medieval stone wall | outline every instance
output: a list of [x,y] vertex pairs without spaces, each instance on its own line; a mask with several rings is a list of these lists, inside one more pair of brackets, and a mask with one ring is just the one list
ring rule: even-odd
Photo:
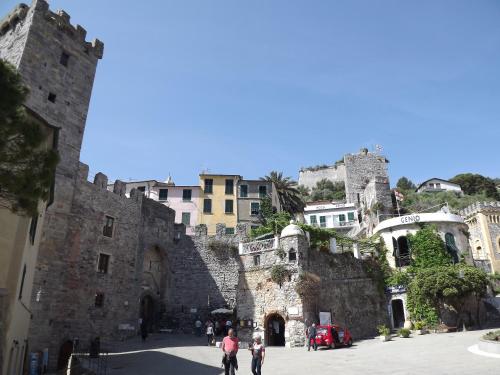
[[317,317],[320,311],[331,312],[332,320],[342,326],[346,326],[352,333],[355,339],[377,335],[376,325],[381,324],[386,324],[388,319],[385,296],[377,287],[374,281],[368,277],[363,267],[363,260],[357,259],[351,253],[337,254],[326,253],[321,251],[310,250],[307,271],[320,277],[320,295],[313,301],[305,299],[304,314],[306,318]]
[[314,170],[309,169],[305,168],[300,170],[299,173],[298,184],[306,186],[310,189],[314,188],[319,181],[326,179],[335,183],[341,182],[345,182],[346,176],[346,170],[344,164],[337,164],[339,165],[330,166]]

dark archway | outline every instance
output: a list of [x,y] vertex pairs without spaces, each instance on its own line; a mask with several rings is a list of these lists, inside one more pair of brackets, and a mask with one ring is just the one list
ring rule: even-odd
[[153,327],[156,323],[155,303],[153,298],[149,295],[146,295],[141,298],[140,315],[141,318],[145,323],[149,332],[152,332]]
[[392,316],[394,329],[395,328],[400,328],[404,327],[405,318],[403,302],[401,299],[395,299],[391,301]]
[[265,342],[267,346],[285,346],[285,322],[284,318],[280,315],[276,313],[270,315],[266,318],[265,331],[266,332],[265,337]]
[[70,340],[66,340],[61,346],[59,352],[57,367],[58,370],[66,369],[68,364],[69,359],[73,351],[73,342]]

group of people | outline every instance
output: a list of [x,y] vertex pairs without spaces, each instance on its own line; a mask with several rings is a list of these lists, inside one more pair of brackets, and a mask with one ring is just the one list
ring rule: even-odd
[[[235,375],[235,371],[238,370],[238,366],[237,355],[239,347],[239,340],[235,335],[234,331],[231,327],[228,331],[228,335],[223,340],[221,346],[223,353],[222,361],[225,371],[225,375]],[[252,357],[251,364],[252,375],[261,375],[261,369],[264,363],[265,355],[265,348],[262,343],[262,339],[260,335],[256,335],[249,349]]]
[[[214,338],[220,335],[227,336],[228,332],[232,327],[232,321],[228,319],[217,319],[213,321],[208,319],[205,323],[205,331],[207,338],[207,342],[209,346],[214,344]],[[203,329],[203,324],[198,316],[195,322],[195,332],[197,336],[201,336]]]

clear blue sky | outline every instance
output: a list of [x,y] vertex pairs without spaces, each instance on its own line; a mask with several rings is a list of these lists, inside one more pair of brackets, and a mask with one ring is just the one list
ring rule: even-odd
[[[65,8],[75,22],[87,28],[89,38],[99,37],[105,44],[105,52],[98,68],[81,158],[93,172],[102,171],[112,179],[165,179],[170,172],[178,185],[196,183],[198,173],[207,167],[211,172],[237,173],[249,178],[258,178],[274,168],[296,178],[301,166],[335,162],[345,153],[380,144],[391,162],[389,166],[392,183],[405,174],[417,183],[429,177],[449,178],[460,172],[473,172],[500,178],[500,1],[439,0],[417,1],[342,1],[240,0],[212,1],[52,0],[51,9]],[[11,9],[18,1],[4,0],[0,6],[2,15]]]

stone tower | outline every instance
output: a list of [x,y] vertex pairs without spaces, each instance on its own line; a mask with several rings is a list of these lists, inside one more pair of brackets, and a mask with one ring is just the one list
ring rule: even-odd
[[[9,62],[19,71],[25,84],[29,89],[29,94],[25,105],[49,124],[59,128],[59,137],[57,141],[60,158],[56,171],[53,202],[48,207],[43,226],[43,230],[34,282],[34,297],[43,299],[53,293],[48,285],[57,285],[63,265],[70,255],[65,241],[70,220],[73,198],[78,180],[79,158],[95,73],[98,61],[103,55],[103,43],[98,40],[87,42],[85,29],[78,25],[74,26],[70,23],[70,16],[63,11],[51,12],[47,2],[43,0],[34,0],[30,6],[19,4],[0,24],[0,58]],[[34,321],[31,326],[37,330],[30,335],[34,338],[32,347],[37,347],[37,337],[47,336],[52,328],[50,321]],[[33,303],[33,314],[36,318],[37,309],[43,309],[42,303]]]

